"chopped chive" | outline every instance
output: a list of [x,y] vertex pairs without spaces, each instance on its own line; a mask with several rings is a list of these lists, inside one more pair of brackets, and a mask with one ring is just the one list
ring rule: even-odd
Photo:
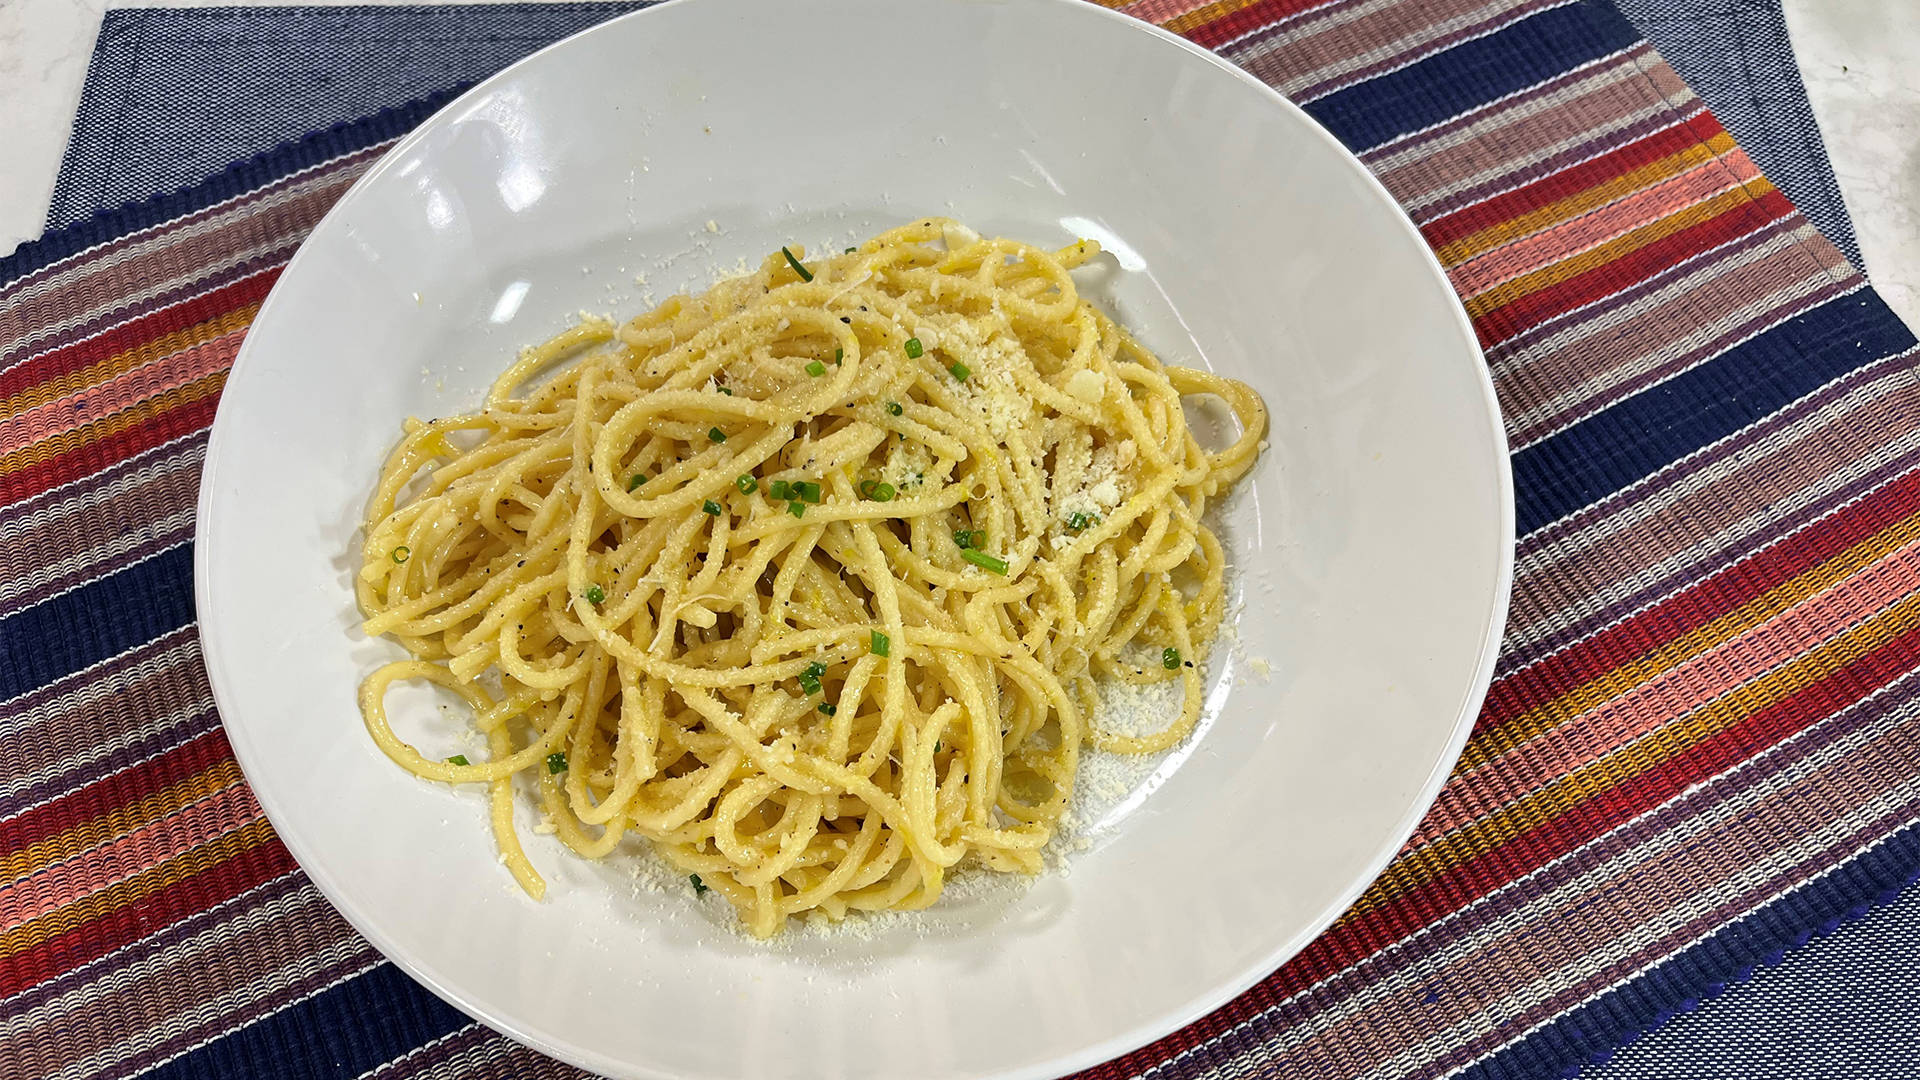
[[835,353],[834,362],[839,365],[843,360],[844,352],[844,348],[837,347]]
[[902,415],[903,411],[903,407],[900,403],[893,401],[887,401],[885,407],[886,411],[889,415],[896,416]]
[[871,498],[873,492],[877,487],[877,482],[870,479],[860,482],[857,489],[862,498]]
[[1009,568],[1009,563],[1005,560],[975,549],[969,548],[962,550],[961,555],[964,560],[998,575],[1007,575]]
[[890,637],[884,633],[876,630],[871,632],[870,650],[872,654],[883,658],[890,656]]
[[964,549],[971,547],[971,534],[967,529],[953,530],[952,538],[957,547]]
[[959,381],[963,382],[967,381],[971,373],[969,367],[957,361],[948,368],[949,373]]
[[550,776],[568,770],[568,762],[565,754],[556,752],[547,756],[546,762]]
[[895,488],[890,484],[883,482],[876,485],[871,496],[874,501],[887,502],[893,499],[896,493]]
[[637,473],[630,477],[627,486],[627,490],[630,494],[640,486],[646,483],[649,478],[645,474]]
[[824,376],[826,369],[824,364],[817,360],[806,363],[804,370],[812,377],[819,377]]
[[798,498],[808,503],[820,503],[822,490],[820,483],[809,481],[795,481],[792,486],[793,494]]
[[811,282],[814,277],[791,252],[787,247],[783,246],[781,250],[788,263],[804,282]]
[[817,707],[817,711],[829,717],[835,716],[837,708],[834,704],[822,701]]
[[705,513],[711,516],[719,516],[722,511],[722,507],[718,502],[709,499],[704,501],[702,508]]
[[805,515],[806,504],[797,500],[789,502],[788,511],[791,515],[797,518],[801,518]]
[[809,663],[802,673],[802,677],[816,680],[827,672],[827,665],[819,661],[815,661]]
[[410,557],[411,552],[409,546],[405,545],[400,545],[391,550],[390,557],[395,564],[405,564]]
[[689,879],[691,884],[695,891],[697,896],[709,891],[711,887],[704,884],[698,874],[692,874]]
[[806,695],[811,696],[821,692],[821,684],[818,678],[803,675],[798,681],[801,688]]
[[733,396],[733,391],[729,388],[725,386],[716,387],[719,393],[729,396]]
[[783,500],[789,497],[790,491],[790,485],[788,481],[782,480],[772,480],[769,485],[769,495],[776,500]]
[[943,744],[941,741],[937,741],[933,752],[937,754],[942,752],[943,748]]
[[908,338],[904,345],[904,350],[906,355],[910,358],[918,358],[922,356],[924,352],[924,346],[917,337]]
[[1068,528],[1075,531],[1080,531],[1100,523],[1100,517],[1075,510],[1067,519]]
[[708,437],[711,442],[718,443],[725,443],[727,435],[717,427],[711,427],[708,433]]
[[843,253],[853,253],[858,249],[855,247],[846,247]]
[[744,494],[752,494],[757,490],[758,484],[757,478],[749,474],[741,474],[734,482],[737,489]]
[[446,759],[447,763],[458,766],[468,766],[470,763],[465,755],[455,755]]
[[1178,650],[1171,647],[1163,648],[1162,660],[1163,668],[1170,670],[1177,670],[1181,665],[1181,656]]
[[588,585],[583,594],[584,598],[589,602],[596,605],[601,604],[605,599],[605,594],[603,589],[598,583]]

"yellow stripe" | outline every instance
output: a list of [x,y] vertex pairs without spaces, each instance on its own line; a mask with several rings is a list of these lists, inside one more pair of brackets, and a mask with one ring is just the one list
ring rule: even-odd
[[0,857],[0,880],[17,881],[47,866],[139,830],[242,780],[237,762],[229,759],[141,798]]
[[197,401],[217,393],[225,383],[226,371],[219,371],[168,391],[80,428],[33,444],[0,457],[0,473],[16,472],[118,434],[154,416]]
[[1731,137],[1723,133],[1705,141],[1520,216],[1493,225],[1446,245],[1437,252],[1441,261],[1450,268],[1468,261],[1473,257],[1508,243],[1540,232],[1615,202],[1629,195],[1671,179],[1732,150],[1735,145]]
[[1678,232],[1752,202],[1774,189],[1763,177],[1659,219],[1613,240],[1474,296],[1465,305],[1471,315],[1477,318],[1506,305],[1594,269],[1622,259],[1633,252]]
[[74,372],[70,372],[36,385],[0,401],[0,420],[10,419],[53,400],[111,381],[142,365],[202,344],[248,326],[258,311],[259,303],[252,303],[176,332],[161,335]]
[[263,816],[202,845],[196,846],[176,858],[0,934],[0,958],[11,956],[148,897],[173,884],[273,839],[274,834]]
[[1191,30],[1254,5],[1259,0],[1218,0],[1205,6],[1159,24],[1165,29],[1177,34],[1183,34]]
[[1594,709],[1769,620],[1789,608],[1858,573],[1886,555],[1920,539],[1920,514],[1901,520],[1695,630],[1674,639],[1647,654],[1533,708],[1513,720],[1468,741],[1455,772],[1471,771],[1541,735],[1565,719]]

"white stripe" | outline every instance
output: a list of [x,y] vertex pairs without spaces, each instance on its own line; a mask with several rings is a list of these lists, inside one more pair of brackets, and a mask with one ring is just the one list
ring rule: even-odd
[[[10,541],[55,519],[87,512],[105,504],[119,501],[135,488],[147,485],[164,474],[190,469],[197,472],[204,457],[204,445],[189,447],[184,455],[166,460],[141,461],[146,458],[156,458],[161,451],[177,447],[190,436],[182,436],[120,462],[118,466],[129,471],[96,491],[62,502],[43,498],[80,481],[74,481],[0,512],[0,541]],[[30,502],[43,504],[29,508]]]

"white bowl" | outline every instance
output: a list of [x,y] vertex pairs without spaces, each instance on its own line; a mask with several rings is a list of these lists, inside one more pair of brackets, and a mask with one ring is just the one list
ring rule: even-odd
[[[1162,1035],[1231,998],[1304,946],[1359,895],[1404,841],[1449,772],[1485,692],[1509,591],[1513,522],[1504,435],[1474,336],[1434,259],[1383,189],[1318,125],[1247,75],[1157,29],[1075,0],[1007,4],[962,0],[679,1],[603,24],[506,70],[442,111],[375,165],[315,230],[261,310],[224,392],[205,469],[196,569],[203,647],[232,745],[272,823],[313,881],[389,958],[468,1013],[552,1055],[613,1076],[1040,1077],[1091,1065]],[[1094,236],[1116,256],[1085,288],[1170,362],[1206,365],[1254,384],[1272,409],[1271,449],[1222,518],[1243,615],[1218,652],[1203,731],[1120,798],[1110,791],[1089,847],[1024,891],[945,900],[927,914],[760,945],[731,929],[717,899],[640,887],[628,857],[590,866],[538,836],[528,846],[552,886],[544,904],[522,897],[496,862],[478,793],[418,782],[385,759],[361,729],[356,685],[398,647],[361,635],[349,587],[364,496],[404,417],[469,409],[518,345],[548,337],[580,310],[629,312],[795,240],[819,251],[927,213],[1046,244]],[[452,754],[456,728],[426,694],[394,696],[405,733]]]

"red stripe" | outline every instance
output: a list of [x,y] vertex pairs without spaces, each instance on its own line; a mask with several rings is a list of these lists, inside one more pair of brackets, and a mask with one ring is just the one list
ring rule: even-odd
[[1546,206],[1614,180],[1634,170],[1689,149],[1698,148],[1708,140],[1725,133],[1712,113],[1702,112],[1676,126],[1662,129],[1592,160],[1563,171],[1549,173],[1521,187],[1428,223],[1421,231],[1435,249],[1537,211]]
[[1475,324],[1483,346],[1491,348],[1505,340],[1551,319],[1612,295],[1701,254],[1756,231],[1795,209],[1776,189],[1750,201],[1741,202],[1722,214],[1655,241],[1624,257],[1602,264],[1560,283],[1516,299],[1475,319]]
[[165,335],[176,333],[264,300],[284,268],[283,261],[241,279],[157,309],[90,338],[34,356],[0,375],[0,397],[12,397],[30,388],[80,370]]
[[1641,658],[1749,602],[1920,511],[1920,473],[1909,473],[1739,564],[1727,566],[1692,587],[1545,660],[1495,682],[1475,729],[1477,738],[1586,683]]
[[[1266,980],[1205,1018],[1146,1047],[1080,1075],[1093,1080],[1119,1080],[1184,1053],[1282,1001],[1344,971],[1387,946],[1508,885],[1638,815],[1669,800],[1703,778],[1717,774],[1862,699],[1911,670],[1920,659],[1920,627],[1887,642],[1832,674],[1660,765],[1528,831],[1517,834],[1475,860],[1457,865],[1414,891],[1365,912],[1349,914]],[[1235,1048],[1223,1047],[1223,1060],[1235,1056]]]
[[[234,759],[223,731],[217,727],[131,768],[126,768],[13,817],[0,821],[0,853],[11,856],[80,824],[124,810],[142,798]],[[111,767],[111,763],[100,763],[99,768]]]
[[217,407],[219,394],[214,394],[158,414],[124,431],[0,477],[0,506],[10,505],[110,467],[128,458],[211,424]]
[[1330,4],[1333,0],[1259,0],[1251,6],[1189,29],[1182,35],[1197,44],[1213,49],[1235,39],[1265,28],[1270,24]]
[[[294,861],[276,837],[264,841],[225,860],[10,957],[0,957],[0,1000],[9,997],[157,932],[190,915],[205,911],[265,882],[296,869]],[[193,851],[179,857],[192,858]]]

